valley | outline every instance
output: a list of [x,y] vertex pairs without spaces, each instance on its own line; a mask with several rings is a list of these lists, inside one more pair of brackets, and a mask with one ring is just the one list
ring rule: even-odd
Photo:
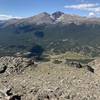
[[21,19],[13,19],[0,23],[0,52],[4,54],[14,54],[18,52],[30,52],[32,49],[33,48],[38,46],[43,49],[44,52],[58,53],[64,53],[69,51],[78,53],[82,53],[85,55],[91,56],[94,57],[99,56],[100,52],[99,50],[100,48],[100,42],[99,44],[100,36],[100,19],[98,18],[88,18],[79,16],[64,14],[63,12],[59,12],[59,11],[52,14],[51,15],[45,12],[43,13],[41,13],[32,17]]

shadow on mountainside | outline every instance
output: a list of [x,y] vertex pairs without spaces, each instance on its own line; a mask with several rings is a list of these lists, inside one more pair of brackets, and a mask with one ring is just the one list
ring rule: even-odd
[[40,31],[37,31],[33,34],[38,38],[43,38],[44,36],[44,32]]
[[42,58],[41,57],[44,51],[44,48],[43,47],[39,45],[36,45],[32,47],[30,51],[31,53],[29,56],[30,58],[33,57],[38,60]]

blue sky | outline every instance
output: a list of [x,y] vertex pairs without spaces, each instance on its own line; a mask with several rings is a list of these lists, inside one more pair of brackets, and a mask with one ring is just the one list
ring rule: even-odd
[[10,17],[8,18],[16,16],[19,17],[25,17],[32,16],[41,12],[46,12],[51,13],[57,11],[62,11],[69,14],[77,14],[83,16],[100,16],[99,14],[100,12],[100,0],[0,0],[0,16],[3,17]]

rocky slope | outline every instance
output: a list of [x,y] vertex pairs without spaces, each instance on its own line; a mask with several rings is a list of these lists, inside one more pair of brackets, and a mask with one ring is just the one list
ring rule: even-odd
[[[58,64],[54,64],[52,61],[46,62],[29,63],[30,61],[30,59],[17,57],[19,58],[13,57],[2,57],[0,60],[1,64],[5,64],[7,65],[7,69],[4,72],[0,73],[0,100],[100,100],[100,76],[99,78],[94,69],[94,73],[86,69],[88,68],[85,67],[77,67],[77,64],[73,66],[68,64],[64,62]],[[6,73],[9,68],[12,67],[9,65],[13,65],[14,68],[12,68],[15,72],[9,73],[11,74]],[[25,70],[20,71],[19,66],[21,63],[21,69],[25,68],[23,69]],[[16,73],[16,70],[15,67],[19,69],[17,71],[20,73]],[[2,65],[0,65],[0,70],[2,70]],[[27,65],[26,61],[29,61]],[[18,63],[18,65],[16,66],[14,65]]]

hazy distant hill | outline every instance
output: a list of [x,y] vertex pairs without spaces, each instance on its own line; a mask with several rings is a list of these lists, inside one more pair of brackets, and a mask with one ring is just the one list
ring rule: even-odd
[[[5,21],[0,21],[0,52],[3,53],[15,53],[19,51],[30,51],[34,50],[37,52],[39,52],[38,46],[41,49],[45,51],[54,52],[58,53],[63,52],[70,51],[81,52],[85,54],[91,54],[92,56],[96,56],[100,54],[100,19],[98,18],[88,18],[75,15],[71,15],[65,14],[62,12],[56,12],[52,14],[49,14],[45,12],[39,14],[28,18],[20,19],[13,19]],[[38,47],[37,48],[34,49],[34,47]]]

